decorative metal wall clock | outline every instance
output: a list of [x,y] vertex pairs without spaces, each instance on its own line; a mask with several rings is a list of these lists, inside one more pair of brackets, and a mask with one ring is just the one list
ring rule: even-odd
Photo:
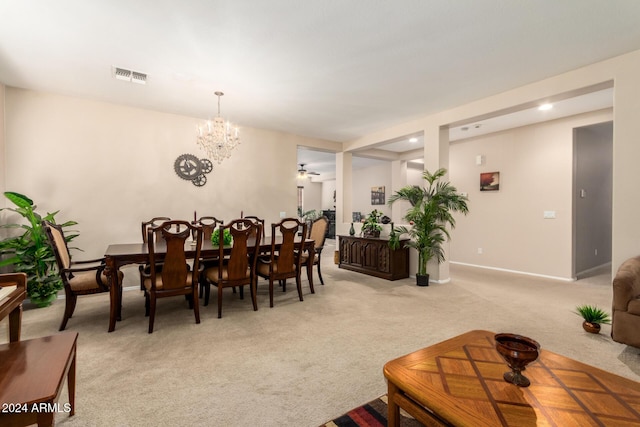
[[183,154],[178,156],[174,163],[174,169],[177,175],[181,178],[192,182],[196,186],[200,187],[205,185],[207,181],[207,177],[204,175],[211,172],[213,168],[212,162],[207,158],[199,159],[195,155],[189,154]]

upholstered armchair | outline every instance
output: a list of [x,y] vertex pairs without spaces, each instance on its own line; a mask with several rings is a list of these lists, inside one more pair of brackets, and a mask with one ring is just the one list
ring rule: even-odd
[[640,348],[640,256],[629,259],[622,263],[617,272],[613,280],[613,308],[611,336],[614,341]]

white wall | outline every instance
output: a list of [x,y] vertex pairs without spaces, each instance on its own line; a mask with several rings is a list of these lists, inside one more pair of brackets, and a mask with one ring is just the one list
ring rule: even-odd
[[[572,278],[573,128],[612,119],[612,111],[606,110],[519,128],[466,140],[451,143],[449,179],[460,191],[468,193],[469,216],[456,216],[457,227],[451,232],[450,261],[518,271],[568,279]],[[495,192],[479,191],[479,173],[500,171],[500,190]],[[543,211],[556,211],[556,219],[543,219]],[[475,163],[476,155],[484,155],[485,163],[479,167]]]
[[241,211],[263,217],[267,224],[278,221],[281,211],[292,217],[297,215],[296,153],[298,145],[320,145],[321,141],[314,141],[288,134],[244,127],[241,131],[242,144],[220,165],[215,164],[205,186],[199,187],[179,178],[174,171],[174,161],[179,154],[188,153],[202,156],[195,143],[196,119],[88,100],[6,87],[6,189],[23,193],[35,200],[41,212],[59,210],[58,221],[77,220],[81,235],[74,243],[86,251],[79,258],[102,256],[108,244],[141,241],[140,222],[159,215],[191,221],[195,210],[199,216],[214,215],[227,221],[239,217]]
[[321,200],[322,210],[334,210],[336,203],[335,197],[336,185],[336,180],[330,180],[322,182],[322,191]]
[[[387,216],[391,217],[391,208],[386,204],[391,191],[391,162],[386,163],[366,168],[358,169],[353,171],[353,190],[352,207],[354,212],[362,212],[363,219],[368,214],[375,209]],[[371,205],[371,195],[372,187],[381,187],[385,187],[385,204],[381,205]]]

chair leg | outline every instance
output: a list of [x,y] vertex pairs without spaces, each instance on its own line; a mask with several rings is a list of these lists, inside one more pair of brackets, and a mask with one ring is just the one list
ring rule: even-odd
[[[303,301],[302,287],[301,283],[301,279],[300,274],[298,274],[296,277],[296,281],[299,297],[300,301]],[[299,273],[301,272],[297,272]]]
[[205,298],[204,296],[205,304],[203,305],[208,306],[209,302],[211,286],[210,283],[207,282],[205,286]]
[[257,283],[252,280],[252,282],[250,286],[250,290],[253,306],[254,311],[256,311],[258,310],[257,303]]
[[217,287],[218,289],[218,318],[221,318],[222,308],[222,300],[223,292],[222,294],[223,288],[223,286],[219,283]]
[[271,309],[273,306],[273,286],[274,288],[273,278],[269,278],[269,289],[270,305]]
[[323,285],[324,285],[323,279],[322,277],[320,263],[320,259],[318,259],[317,267],[318,275],[322,286]]
[[[244,286],[240,286],[239,294],[240,298],[240,299],[244,299]],[[235,287],[234,288],[235,290]]]
[[60,326],[59,331],[63,331],[66,327],[68,320],[72,315],[76,304],[77,296],[71,292],[66,293],[65,306],[65,310],[62,321]]
[[194,286],[193,289],[193,293],[191,296],[191,300],[193,301],[196,324],[200,324],[199,302],[198,291],[198,286]]
[[148,332],[150,335],[153,331],[155,317],[156,305],[156,299],[155,295],[150,295],[150,307],[149,324],[149,328]]

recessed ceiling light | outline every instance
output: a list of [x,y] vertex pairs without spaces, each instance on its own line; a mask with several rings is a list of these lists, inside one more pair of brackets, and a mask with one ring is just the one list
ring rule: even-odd
[[549,110],[553,108],[553,105],[548,103],[547,104],[543,104],[538,107],[538,110],[543,111]]
[[409,142],[414,143],[418,141],[418,139],[414,137],[412,138],[411,139],[410,137]]

